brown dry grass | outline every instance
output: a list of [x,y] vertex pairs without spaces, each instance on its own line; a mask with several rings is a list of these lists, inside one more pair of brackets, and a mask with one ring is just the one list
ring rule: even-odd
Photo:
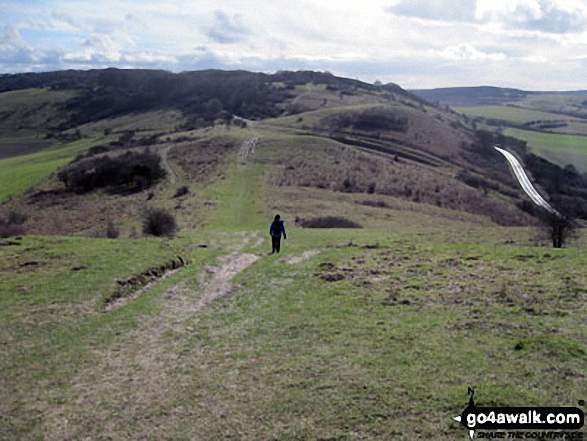
[[223,176],[222,167],[231,155],[236,152],[239,145],[235,139],[219,137],[221,138],[206,139],[198,141],[191,141],[177,144],[170,149],[168,154],[168,158],[180,167],[185,174],[188,181],[193,183],[208,184]]
[[[272,168],[270,180],[271,185],[311,187],[333,190],[339,192],[377,194],[398,197],[403,199],[469,213],[487,215],[500,224],[509,225],[527,224],[532,222],[529,216],[513,206],[512,202],[500,195],[490,193],[486,194],[480,189],[473,188],[455,179],[451,171],[404,160],[398,162],[385,155],[365,152],[333,142],[311,137],[299,137],[264,143],[265,149],[279,150],[281,160],[277,161],[279,165]],[[276,159],[278,153],[268,155]]]

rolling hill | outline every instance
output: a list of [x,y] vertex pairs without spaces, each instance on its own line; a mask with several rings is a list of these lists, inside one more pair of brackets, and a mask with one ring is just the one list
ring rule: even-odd
[[[63,219],[64,213],[79,217],[74,208],[63,210],[63,204],[85,210],[85,201],[95,198],[93,205],[126,204],[127,211],[122,218],[138,211],[136,204],[108,201],[121,196],[108,194],[77,195],[66,191],[57,179],[43,181],[57,168],[40,165],[28,172],[37,155],[71,159],[86,149],[106,155],[148,147],[159,153],[165,152],[179,170],[185,172],[187,163],[211,163],[202,174],[220,171],[223,160],[214,153],[198,158],[190,157],[204,146],[221,142],[236,150],[244,135],[235,133],[250,121],[261,138],[259,161],[268,170],[272,185],[312,187],[353,194],[384,195],[455,211],[488,216],[495,222],[505,225],[524,225],[534,223],[531,210],[502,158],[491,147],[498,142],[523,157],[529,155],[524,144],[516,140],[476,129],[474,121],[451,110],[435,106],[393,84],[377,86],[316,72],[282,72],[271,75],[246,72],[205,71],[176,74],[160,71],[106,69],[99,71],[4,75],[0,80],[0,154],[7,158],[5,179],[20,183],[7,185],[1,198],[17,197],[25,189],[32,195],[9,202],[6,209],[22,210],[31,216],[31,231],[37,233],[57,232],[33,212],[42,208],[47,217],[56,219],[61,233],[80,234],[98,228],[90,215],[81,223]],[[579,174],[564,187],[554,186],[545,176],[573,172],[560,170],[547,172],[529,169],[556,205],[573,206],[577,216],[587,218],[587,203],[583,189],[587,184]],[[220,125],[229,129],[218,137],[212,128]],[[542,162],[528,160],[528,164],[543,168]],[[12,163],[28,164],[20,172]],[[34,190],[34,185],[45,181],[45,188]]]
[[412,91],[423,98],[446,105],[453,106],[454,110],[472,119],[474,123],[483,126],[489,126],[492,130],[501,129],[503,133],[526,141],[530,151],[562,167],[570,164],[582,173],[587,173],[587,91],[551,92],[535,92],[487,87],[477,88],[454,88]]

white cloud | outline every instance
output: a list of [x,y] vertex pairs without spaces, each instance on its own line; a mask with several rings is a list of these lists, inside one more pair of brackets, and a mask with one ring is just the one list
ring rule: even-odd
[[388,7],[387,11],[398,15],[402,15],[410,17],[444,21],[474,21],[476,12],[476,0],[437,0],[433,1],[425,0],[401,0],[398,4]]
[[26,44],[16,29],[10,24],[6,24],[2,36],[0,36],[0,50],[16,50],[26,48]]
[[440,56],[441,58],[449,60],[489,60],[500,61],[506,59],[506,55],[503,53],[488,53],[477,49],[477,48],[470,44],[463,43],[445,48],[444,50],[436,54]]
[[214,12],[214,22],[206,34],[215,41],[222,44],[227,44],[241,41],[251,33],[242,22],[242,18],[240,15],[236,14],[231,17],[219,9]]

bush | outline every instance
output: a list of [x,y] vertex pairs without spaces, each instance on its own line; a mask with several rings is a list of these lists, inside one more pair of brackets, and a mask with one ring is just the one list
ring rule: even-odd
[[128,152],[118,157],[102,156],[70,164],[69,166],[58,174],[58,178],[71,190],[79,192],[85,192],[108,186],[130,189],[140,191],[151,186],[156,182],[166,176],[165,170],[161,165],[161,159],[157,154],[148,151],[139,153],[133,152]]
[[106,233],[106,237],[112,239],[118,238],[120,233],[118,229],[111,220],[109,220],[107,226]]
[[363,228],[363,226],[353,221],[343,217],[337,216],[327,216],[325,217],[319,217],[310,219],[300,220],[299,224],[305,228]]
[[386,108],[372,108],[364,111],[360,114],[354,123],[354,128],[357,130],[364,130],[368,131],[379,130],[389,130],[399,132],[406,132],[408,129],[408,118],[404,117],[398,117]]
[[176,198],[189,194],[189,189],[187,186],[183,186],[179,188],[178,188],[175,193],[174,198]]
[[363,200],[365,201],[357,202],[358,203],[367,206],[379,208],[384,208],[388,207],[387,203],[386,202],[382,200],[373,201],[367,200]]
[[0,218],[0,238],[4,238],[18,236],[24,234],[25,230],[22,225],[15,225],[9,224],[4,220]]
[[4,238],[22,235],[26,232],[23,224],[29,218],[25,215],[14,211],[10,211],[6,217],[6,219],[0,218],[0,238]]
[[173,237],[177,229],[176,221],[173,215],[163,209],[157,208],[147,208],[143,214],[142,230],[144,234],[160,237],[164,236]]
[[7,222],[8,224],[17,225],[21,225],[25,223],[28,218],[29,217],[25,214],[21,213],[12,210],[8,213]]

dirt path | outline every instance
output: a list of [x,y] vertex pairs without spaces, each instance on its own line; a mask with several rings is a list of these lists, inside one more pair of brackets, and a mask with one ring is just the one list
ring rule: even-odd
[[255,153],[257,144],[259,138],[257,137],[246,141],[242,144],[239,150],[238,157],[238,164],[244,164],[248,156]]
[[[132,439],[168,439],[167,428],[184,420],[185,416],[179,412],[167,415],[157,410],[173,408],[176,398],[184,388],[192,384],[194,380],[181,357],[189,340],[191,350],[198,351],[197,344],[193,347],[194,325],[198,319],[198,315],[206,306],[235,289],[232,279],[259,259],[260,255],[234,251],[218,259],[218,265],[207,267],[205,273],[194,274],[166,291],[160,298],[160,308],[156,314],[141,316],[137,327],[120,336],[107,348],[95,351],[95,363],[85,365],[72,380],[68,399],[45,410],[43,434],[47,439],[93,439],[85,422],[91,421],[93,426],[101,426],[101,437],[127,440],[129,424],[133,429]],[[246,234],[239,234],[238,240],[242,247],[246,246],[246,239],[251,240]],[[145,419],[136,420],[136,416],[146,416]]]
[[307,250],[309,251],[305,251],[299,255],[291,256],[285,259],[285,263],[292,265],[294,265],[302,262],[320,253],[320,251],[318,250]]
[[164,167],[168,174],[169,178],[171,184],[175,184],[177,181],[177,177],[174,171],[170,165],[168,161],[168,153],[171,147],[172,146],[168,146],[161,150],[161,155],[163,167]]
[[192,312],[196,312],[212,301],[230,292],[234,287],[229,283],[232,278],[258,260],[261,256],[253,254],[243,254],[235,252],[227,256],[223,256],[221,260],[223,264],[218,268],[215,267],[207,269],[212,278],[205,284],[206,288],[204,296],[198,302],[195,306]]

